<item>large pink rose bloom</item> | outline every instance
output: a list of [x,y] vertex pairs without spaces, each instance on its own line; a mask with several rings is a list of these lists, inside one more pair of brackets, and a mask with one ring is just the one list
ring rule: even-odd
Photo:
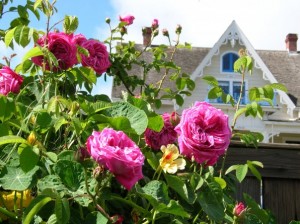
[[0,69],[0,94],[6,95],[10,92],[17,93],[19,93],[20,87],[23,81],[23,77],[13,71],[13,70],[6,66],[5,66]]
[[128,190],[132,188],[136,182],[143,178],[142,170],[142,166],[144,163],[144,157],[138,146],[122,131],[116,131],[110,128],[105,128],[100,132],[94,131],[87,141],[87,148],[89,152],[93,159],[110,171],[123,186]]
[[93,68],[95,72],[99,74],[100,75],[105,72],[109,68],[111,64],[109,59],[109,55],[106,49],[106,46],[99,41],[92,39],[88,39],[90,40],[82,41],[81,46],[89,51],[89,56],[83,55],[81,55],[82,59],[82,65],[85,66]]
[[[61,32],[55,33],[57,32],[50,32],[47,37],[45,36],[41,37],[37,42],[38,45],[42,46],[42,47],[46,45],[49,51],[54,54],[54,55],[58,61],[58,67],[53,67],[53,71],[64,70],[70,68],[77,63],[77,59],[76,55],[77,51],[76,44],[73,38],[73,34],[68,34]],[[45,68],[46,70],[50,70],[49,62],[45,61],[44,56],[36,56],[38,57],[33,57],[32,60],[36,65],[42,66],[44,61],[46,63]]]
[[228,124],[228,116],[218,109],[205,102],[195,102],[194,106],[183,111],[180,123],[176,127],[175,129],[179,135],[178,141],[181,154],[186,155],[189,159],[194,158],[196,162],[201,163],[206,163],[206,165],[214,165],[217,161],[220,155],[224,154],[230,144],[231,132],[230,128]]
[[171,116],[169,113],[165,113],[162,115],[164,122],[164,126],[160,132],[156,132],[152,130],[147,128],[144,135],[147,146],[148,144],[152,149],[157,150],[159,150],[163,144],[164,145],[167,146],[168,144],[172,144],[176,141],[177,137],[177,133],[174,129],[174,127],[171,122]]
[[120,16],[119,15],[119,20],[122,22],[126,22],[127,24],[125,25],[130,25],[134,22],[132,21],[136,18],[132,15],[127,15],[122,17]]

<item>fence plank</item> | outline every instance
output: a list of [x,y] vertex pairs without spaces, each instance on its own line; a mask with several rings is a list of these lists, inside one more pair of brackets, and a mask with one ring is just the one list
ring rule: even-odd
[[279,224],[284,224],[288,223],[293,220],[299,220],[300,216],[300,209],[299,204],[300,196],[299,192],[300,188],[300,180],[290,179],[266,178],[263,181],[263,202],[264,208],[271,210]]
[[237,190],[235,197],[238,201],[240,201],[244,202],[243,197],[243,193],[245,193],[249,195],[259,204],[261,204],[260,201],[261,190],[260,181],[258,180],[254,177],[246,177],[241,184],[238,185]]

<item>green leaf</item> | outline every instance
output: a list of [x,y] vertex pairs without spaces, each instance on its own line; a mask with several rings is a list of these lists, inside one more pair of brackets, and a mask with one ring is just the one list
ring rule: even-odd
[[87,215],[84,221],[84,224],[104,224],[108,223],[108,219],[103,215],[99,212],[95,211],[96,212],[92,212]]
[[156,207],[156,210],[162,213],[172,214],[178,216],[180,216],[184,218],[188,218],[191,216],[185,210],[178,202],[174,200],[170,200],[169,204],[168,205],[162,204],[158,204],[160,205]]
[[255,215],[263,224],[267,224],[270,223],[270,218],[271,216],[263,209],[257,204],[255,200],[254,200],[248,195],[244,193],[243,196],[249,210],[251,214],[255,214]]
[[19,143],[23,143],[28,144],[27,140],[23,139],[22,137],[18,136],[8,135],[10,136],[4,136],[0,137],[0,145],[8,144],[12,143],[14,144]]
[[248,165],[246,164],[242,165],[238,165],[238,166],[236,170],[236,176],[239,182],[241,183],[246,176],[248,171]]
[[216,222],[221,222],[225,216],[224,208],[222,198],[223,200],[223,195],[222,190],[219,184],[215,182],[210,182],[204,187],[202,187],[197,198],[203,210],[209,217],[211,219]]
[[57,158],[59,159],[57,160],[65,160],[74,161],[75,155],[75,151],[71,150],[65,150],[59,153]]
[[241,108],[234,114],[234,116],[233,120],[235,120],[240,116],[247,111],[247,108],[245,107]]
[[66,33],[74,33],[78,27],[78,18],[74,16],[67,16],[66,14],[63,25],[64,31]]
[[167,181],[168,186],[171,188],[181,196],[184,200],[190,204],[193,204],[196,198],[196,196],[191,186],[186,183],[183,181],[178,177],[173,175],[165,174],[165,178]]
[[80,163],[72,161],[66,160],[60,160],[55,164],[54,169],[55,173],[59,176],[64,185],[71,191],[75,191],[80,187],[80,183],[84,180],[84,169],[82,165]]
[[37,164],[39,160],[39,155],[37,155],[34,151],[32,146],[27,145],[26,147],[22,149],[22,151],[20,155],[20,166],[25,173],[33,169],[34,169]]
[[43,55],[43,52],[40,47],[37,46],[33,48],[28,51],[23,57],[22,62],[23,62],[30,58]]
[[144,153],[145,157],[146,157],[147,161],[154,171],[155,170],[156,170],[159,165],[159,160],[157,154],[156,154],[151,150],[152,151],[148,151]]
[[164,123],[163,119],[161,115],[154,114],[148,117],[148,128],[153,130],[157,132],[160,132],[164,125]]
[[51,197],[48,197],[43,195],[39,195],[30,203],[29,207],[27,207],[23,215],[23,224],[31,224],[31,222],[33,219],[35,215],[37,215],[40,210],[48,203],[52,200]]
[[176,86],[178,90],[183,90],[185,87],[186,83],[186,79],[180,77],[176,79]]
[[113,104],[111,108],[109,108],[104,111],[105,115],[109,116],[110,117],[126,117],[129,121],[131,126],[135,131],[138,135],[143,134],[146,129],[148,125],[148,119],[146,113],[142,110],[141,110],[134,106],[126,102],[117,102]]
[[7,97],[1,94],[0,95],[0,121],[2,121],[2,122],[10,120],[13,115],[14,115],[15,111],[15,103],[7,98]]
[[44,0],[35,0],[34,6],[34,10],[35,10],[40,6],[43,1]]
[[254,176],[259,180],[261,180],[261,175],[254,165],[249,161],[247,161],[247,166],[248,164],[249,169]]
[[272,83],[271,86],[273,89],[277,89],[283,91],[283,92],[287,92],[288,91],[286,87],[286,86],[280,83]]
[[226,170],[225,175],[226,175],[234,170],[236,170],[237,169],[239,165],[233,165],[231,166]]
[[20,26],[17,26],[14,32],[14,38],[16,42],[17,43],[21,45],[23,47],[27,46],[29,44],[30,40],[29,36],[30,28],[26,26],[18,25]]
[[36,123],[41,129],[48,128],[49,128],[52,122],[52,118],[49,113],[48,113],[44,111],[39,113],[38,112],[36,119]]
[[39,167],[37,166],[26,173],[19,167],[17,167],[5,166],[2,170],[0,176],[0,183],[2,187],[6,190],[10,190],[23,191],[29,188],[36,181],[36,177],[35,175],[36,173],[39,169]]
[[184,101],[183,97],[179,94],[176,94],[175,98],[176,102],[179,106],[182,106],[184,102]]
[[44,190],[49,189],[53,190],[59,193],[62,192],[66,192],[67,190],[67,189],[63,184],[59,176],[55,175],[48,175],[38,180],[37,185],[37,189],[38,187],[39,192],[43,192]]
[[69,223],[70,216],[70,212],[69,203],[67,199],[68,198],[61,198],[60,199],[59,194],[55,201],[55,214],[57,218],[57,223],[60,224],[65,224]]
[[212,76],[204,76],[203,79],[204,80],[210,85],[214,87],[218,87],[219,85],[219,84],[216,78]]
[[217,182],[223,190],[224,189],[225,189],[227,185],[225,180],[222,178],[218,177],[214,177],[215,182]]
[[4,39],[6,47],[8,47],[11,43],[14,37],[14,33],[16,29],[16,27],[15,27],[12,29],[8,30],[6,34],[5,33],[5,37]]
[[213,87],[209,90],[208,95],[208,99],[215,99],[222,96],[222,90],[218,85],[217,87]]
[[151,204],[152,206],[156,207],[161,203],[165,204],[167,205],[169,203],[170,199],[168,195],[168,191],[167,186],[165,183],[165,182],[154,180],[153,180],[148,183],[142,188],[140,189],[138,189],[138,193],[143,197],[147,199]]
[[190,181],[191,185],[194,189],[194,191],[196,191],[200,189],[203,185],[204,184],[204,180],[201,176],[201,175],[197,173],[193,173],[191,178]]

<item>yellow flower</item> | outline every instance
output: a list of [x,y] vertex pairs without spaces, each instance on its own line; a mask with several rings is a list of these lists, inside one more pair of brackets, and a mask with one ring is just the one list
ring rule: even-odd
[[160,165],[164,172],[167,172],[172,174],[176,173],[178,169],[181,170],[182,170],[185,168],[186,162],[183,158],[178,158],[180,154],[178,148],[173,144],[168,144],[167,147],[163,145],[162,147],[161,145],[161,150],[163,153],[163,155],[161,159],[160,160]]
[[[14,207],[15,191],[0,191],[0,193],[4,201],[4,206],[0,199],[0,205],[1,207],[5,207],[10,211],[11,211],[15,208]],[[28,207],[28,206],[33,199],[33,197],[30,190],[27,190],[23,191],[23,200],[22,204],[24,208]],[[17,196],[16,205],[18,209],[20,206],[21,193],[20,192],[16,192],[16,198]],[[0,213],[0,218],[2,218],[2,220],[6,220],[7,218],[6,216]]]

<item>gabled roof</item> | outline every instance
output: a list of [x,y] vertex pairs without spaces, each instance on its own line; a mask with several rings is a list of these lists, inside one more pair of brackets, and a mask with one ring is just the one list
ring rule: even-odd
[[[212,57],[219,54],[219,50],[221,46],[228,43],[239,42],[239,44],[245,46],[249,55],[255,60],[255,67],[262,69],[264,79],[268,80],[272,83],[276,83],[278,82],[284,84],[288,89],[288,94],[287,94],[279,90],[280,99],[281,103],[286,104],[288,109],[288,113],[291,115],[295,107],[300,107],[300,54],[290,54],[286,51],[281,51],[255,50],[247,38],[241,30],[235,21],[233,21],[224,33],[212,48],[193,47],[192,50],[180,49],[176,52],[174,60],[177,65],[182,67],[182,71],[191,74],[191,78],[195,80],[197,77],[201,77],[203,74],[203,70],[206,66],[210,65]],[[160,80],[161,74],[154,71],[151,71],[147,80],[148,83],[155,83]],[[112,93],[112,98],[120,98],[122,90],[125,88],[121,86],[120,87],[114,86]],[[135,66],[129,74],[141,75],[142,73],[141,68]],[[145,53],[144,60],[151,60],[151,56]],[[143,45],[136,44],[136,48],[140,50],[143,49]],[[173,87],[170,83],[165,83],[165,87]]]
[[[206,66],[210,64],[213,56],[219,54],[219,50],[221,46],[229,42],[232,44],[237,41],[242,45],[244,45],[247,50],[248,54],[254,59],[255,63],[255,67],[260,68],[263,72],[263,78],[267,80],[271,83],[276,83],[280,82],[276,79],[281,76],[281,83],[286,84],[286,80],[282,77],[282,75],[286,76],[286,71],[282,71],[281,69],[276,69],[276,71],[281,70],[281,74],[277,74],[276,77],[272,73],[268,67],[254,48],[245,35],[239,27],[235,21],[233,21],[223,34],[196,69],[192,75],[192,80],[203,75],[203,70]],[[285,92],[279,91],[280,100],[282,104],[286,104],[288,109],[288,114],[292,116],[293,111],[296,106],[289,96]],[[270,59],[268,63],[272,63],[272,68],[280,66],[280,63],[278,63],[278,60],[274,60],[274,64]],[[300,70],[298,71],[297,70],[292,72],[298,72],[297,77],[300,77]],[[300,93],[295,97],[296,99],[300,97]],[[276,57],[276,53],[274,56]],[[288,52],[285,53],[288,54]]]

